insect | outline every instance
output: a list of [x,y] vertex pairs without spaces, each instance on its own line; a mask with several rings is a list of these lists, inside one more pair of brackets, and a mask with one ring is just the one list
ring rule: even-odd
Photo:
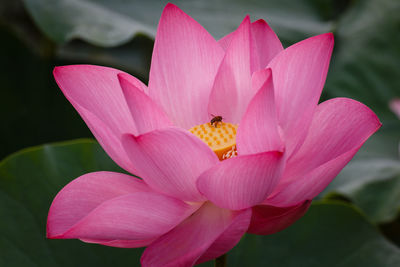
[[223,118],[221,117],[223,116],[216,116],[212,114],[211,114],[213,117],[210,122],[211,126],[214,126],[216,129],[218,125],[218,123],[222,123]]

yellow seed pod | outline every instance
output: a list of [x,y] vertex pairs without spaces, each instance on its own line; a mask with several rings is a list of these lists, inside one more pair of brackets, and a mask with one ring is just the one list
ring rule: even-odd
[[205,143],[216,153],[220,160],[224,159],[224,154],[232,150],[232,149],[236,144],[236,137],[237,125],[232,124],[224,122],[219,122],[221,123],[211,125],[211,123],[207,123],[200,125],[192,127],[189,131],[195,135],[199,138]]

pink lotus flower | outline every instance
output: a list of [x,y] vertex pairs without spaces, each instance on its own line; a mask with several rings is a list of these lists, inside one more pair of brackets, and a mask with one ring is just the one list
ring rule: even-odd
[[[337,98],[317,104],[325,81],[333,45],[333,36],[329,33],[309,38],[284,50],[275,34],[263,20],[252,22],[246,17],[236,31],[217,41],[195,21],[172,4],[168,4],[163,12],[158,28],[153,54],[148,87],[137,79],[119,70],[98,66],[82,65],[58,67],[54,70],[55,79],[65,95],[80,114],[109,156],[121,167],[143,179],[120,173],[106,172],[88,173],[74,180],[60,191],[53,202],[48,215],[47,234],[49,238],[76,238],[86,242],[128,248],[148,246],[140,259],[144,266],[191,266],[220,256],[232,249],[246,232],[264,235],[271,234],[286,228],[305,213],[312,199],[319,194],[351,159],[362,145],[381,125],[376,115],[364,105],[351,99]],[[210,126],[211,114],[222,117],[222,122],[217,121]]]

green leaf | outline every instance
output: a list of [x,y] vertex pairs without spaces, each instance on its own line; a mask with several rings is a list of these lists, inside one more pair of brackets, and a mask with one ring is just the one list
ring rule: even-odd
[[391,267],[400,265],[400,250],[380,235],[376,228],[366,221],[362,214],[349,205],[330,202],[318,202],[313,204],[305,216],[292,226],[279,233],[268,236],[247,235],[228,255],[228,266],[276,266],[283,267],[287,266],[300,267],[338,266],[343,267],[361,266],[366,267],[370,266]]
[[325,96],[329,98],[339,96],[346,96],[360,101],[369,106],[378,116],[383,124],[382,128],[368,140],[355,158],[339,175],[325,191],[331,197],[345,197],[361,208],[374,223],[385,223],[394,220],[400,209],[399,158],[400,120],[388,109],[388,103],[392,98],[400,96],[400,39],[399,31],[400,19],[400,1],[394,0],[367,0],[365,1],[357,1],[344,13],[338,19],[335,31],[335,43],[334,57],[325,88]]
[[103,151],[96,142],[89,140],[78,140],[74,141],[30,148],[9,156],[0,163],[0,250],[0,265],[13,267],[28,266],[122,266],[139,266],[139,260],[142,250],[119,249],[84,243],[76,240],[46,240],[46,224],[47,212],[54,197],[60,189],[75,178],[86,173],[100,170],[121,171]]
[[[50,38],[59,43],[63,43],[76,38],[80,38],[97,45],[112,46],[118,45],[126,42],[139,32],[154,35],[154,28],[143,22],[139,19],[125,15],[115,10],[109,8],[99,1],[73,0],[59,0],[55,1],[51,0],[30,0],[24,2],[26,6],[39,26]],[[142,6],[137,3],[137,7]]]
[[[47,145],[26,149],[10,156],[0,162],[0,250],[0,266],[66,266],[139,266],[142,249],[119,249],[84,243],[76,240],[46,240],[45,235],[47,212],[54,197],[60,189],[75,178],[86,173],[99,170],[122,171],[108,157],[96,142],[89,140],[77,140],[68,142]],[[269,236],[261,236],[247,235],[229,254],[229,266],[380,266],[396,266],[400,264],[400,251],[382,237],[372,225],[356,210],[349,205],[324,202],[320,202],[312,205],[308,213],[291,227],[279,233]],[[204,266],[211,266],[210,262]]]
[[377,158],[369,159],[357,160],[345,168],[338,176],[328,187],[325,191],[326,197],[331,198],[344,197],[350,200],[364,212],[373,223],[385,223],[393,221],[399,215],[400,207],[400,160]]
[[[114,1],[100,0],[24,0],[25,5],[39,27],[49,37],[60,44],[75,38],[82,39],[94,44],[104,46],[113,46],[125,43],[138,33],[142,33],[154,36],[162,10],[169,1],[165,0],[131,1],[118,0]],[[325,21],[315,12],[317,7],[312,1],[303,0],[297,1],[282,0],[262,1],[249,1],[239,0],[231,1],[225,0],[204,2],[200,3],[194,0],[179,0],[173,2],[197,20],[216,37],[220,38],[235,29],[247,13],[256,18],[266,18],[271,25],[280,33],[280,37],[284,40],[300,39],[309,36],[328,31],[331,23]]]
[[345,199],[350,201],[361,209],[367,216],[369,220],[377,224],[389,223],[396,219],[400,214],[400,161],[399,156],[400,128],[397,129],[395,125],[400,124],[400,120],[396,120],[383,126],[381,130],[370,138],[364,145],[352,161],[346,166],[326,189],[322,192],[320,197]]
[[[364,1],[354,1],[350,9],[339,17],[334,30],[336,45],[333,53],[334,57],[325,89],[328,97],[347,96],[359,100],[374,110],[384,123],[395,118],[388,108],[388,102],[393,98],[400,95],[400,44],[399,26],[400,22],[400,0],[366,0]],[[399,123],[396,128],[400,131]]]

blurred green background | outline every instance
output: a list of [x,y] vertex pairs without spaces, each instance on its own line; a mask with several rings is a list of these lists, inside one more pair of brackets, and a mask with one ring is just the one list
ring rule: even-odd
[[[40,145],[72,139],[92,137],[91,133],[58,88],[52,76],[54,66],[73,64],[95,64],[109,66],[125,70],[147,83],[155,31],[162,9],[168,1],[104,0],[23,0],[14,1],[0,0],[0,110],[2,117],[0,149],[0,266],[110,266],[139,265],[140,250],[115,249],[86,244],[77,241],[45,240],[45,223],[47,211],[53,197],[69,181],[86,172],[98,170],[119,170],[93,140],[82,139],[60,144]],[[229,255],[229,266],[265,266],[391,266],[400,266],[400,166],[398,144],[400,140],[400,120],[388,109],[388,101],[400,95],[400,0],[269,0],[265,1],[225,0],[205,1],[172,1],[199,22],[217,39],[234,30],[247,13],[253,19],[263,18],[268,22],[286,47],[307,37],[326,32],[334,32],[335,46],[327,80],[321,100],[339,96],[351,97],[366,104],[378,114],[384,126],[365,145],[356,157],[320,196],[321,201],[311,207],[310,212],[291,228],[270,237],[247,236]],[[66,256],[72,251],[77,256],[73,258]],[[15,152],[31,146],[37,147]]]

